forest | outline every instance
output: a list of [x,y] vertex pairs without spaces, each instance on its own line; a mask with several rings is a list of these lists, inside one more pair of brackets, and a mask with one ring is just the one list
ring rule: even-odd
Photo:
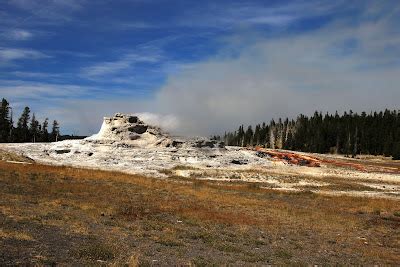
[[15,125],[14,124],[12,109],[9,102],[3,98],[1,102],[0,113],[0,142],[16,142],[14,143],[23,142],[51,142],[58,141],[60,137],[59,123],[55,120],[52,123],[52,127],[49,132],[49,120],[47,117],[41,124],[37,119],[33,112],[31,117],[31,111],[29,107],[24,108],[21,115]]
[[369,154],[376,155],[393,156],[393,159],[400,159],[400,112],[393,110],[387,110],[379,112],[372,112],[368,114],[363,111],[360,115],[351,111],[345,112],[340,116],[337,111],[334,115],[328,113],[324,115],[320,112],[316,112],[311,116],[299,115],[296,119],[272,120],[268,123],[263,122],[254,127],[250,125],[246,130],[242,124],[237,131],[224,133],[223,139],[227,145],[238,146],[260,146],[275,149],[283,149],[309,152],[342,154],[354,157],[359,154]]

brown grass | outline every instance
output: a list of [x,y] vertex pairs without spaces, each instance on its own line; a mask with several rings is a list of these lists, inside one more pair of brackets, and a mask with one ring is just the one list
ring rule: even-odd
[[31,159],[27,157],[10,152],[0,149],[0,160],[5,161],[10,161],[21,162],[32,163],[35,162]]
[[34,240],[32,236],[29,234],[25,232],[9,231],[11,230],[5,231],[1,229],[0,230],[0,239],[14,239],[19,240],[30,241]]
[[[28,244],[12,241],[12,235],[3,234],[0,243],[7,255],[0,264],[34,263],[45,264],[51,263],[90,264],[103,261],[109,264],[151,264],[155,260],[162,264],[223,263],[316,264],[394,264],[400,261],[399,208],[400,200],[324,196],[308,192],[287,193],[251,186],[247,183],[219,183],[186,179],[184,183],[179,179],[155,179],[136,175],[63,167],[12,164],[0,161],[0,220],[2,233],[9,233],[15,228],[21,229],[35,241]],[[34,254],[45,255],[46,262],[35,260]],[[26,257],[15,253],[19,249],[25,251]],[[74,246],[74,251],[65,251],[67,246]]]

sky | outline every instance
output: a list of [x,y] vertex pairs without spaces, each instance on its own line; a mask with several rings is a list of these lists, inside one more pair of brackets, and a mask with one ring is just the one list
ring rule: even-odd
[[400,108],[400,3],[396,0],[319,1],[315,0],[238,1],[100,0],[2,0],[0,7],[0,96],[10,101],[16,121],[25,106],[29,106],[39,119],[49,118],[60,121],[62,133],[88,135],[97,132],[104,116],[110,116],[117,112],[138,113],[155,123],[159,123],[169,132],[186,135],[205,135],[218,134],[236,129],[240,124],[248,125],[286,116],[294,118],[301,113],[308,115],[316,111],[335,113],[351,110],[355,112]]

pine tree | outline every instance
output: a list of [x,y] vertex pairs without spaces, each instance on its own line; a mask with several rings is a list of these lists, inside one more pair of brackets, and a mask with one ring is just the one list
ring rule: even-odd
[[53,142],[57,142],[60,134],[59,129],[59,125],[57,121],[55,119],[53,122],[51,135],[51,139]]
[[49,142],[48,124],[48,118],[46,118],[43,122],[41,129],[41,141],[44,142]]
[[247,130],[244,137],[244,145],[242,146],[248,146],[250,145],[251,147],[253,140],[252,140],[253,138],[253,133],[252,126],[250,125]]
[[352,157],[355,158],[358,152],[358,128],[356,125],[355,132],[353,140],[354,144],[353,142],[353,148]]
[[15,137],[14,136],[14,128],[13,113],[12,109],[11,108],[10,117],[10,126],[8,140],[10,142],[14,142]]
[[1,103],[0,112],[0,142],[8,142],[10,138],[9,139],[10,131],[12,126],[11,121],[12,121],[9,114],[10,113],[10,109],[9,104],[6,99],[3,98]]
[[393,160],[400,160],[400,141],[399,141],[395,143],[393,147],[393,153],[392,153],[393,155],[392,156]]
[[25,107],[23,112],[22,112],[21,116],[18,121],[17,126],[17,141],[20,142],[29,142],[30,140],[30,134],[28,125],[30,117],[30,111],[29,107]]
[[293,149],[293,138],[292,131],[289,131],[287,136],[287,140],[286,140],[284,149],[291,150]]
[[37,121],[34,113],[33,113],[30,125],[30,134],[32,138],[32,142],[36,142],[38,138],[40,125],[38,121]]
[[300,114],[297,119],[292,121],[279,119],[277,123],[273,120],[267,125],[264,121],[261,126],[257,123],[253,136],[248,130],[244,133],[243,126],[239,126],[239,130],[225,135],[232,145],[244,146],[247,145],[261,145],[272,148],[282,148],[309,152],[328,153],[340,153],[355,156],[359,153],[392,156],[398,155],[400,139],[400,112],[387,110],[383,112],[372,112],[369,114],[363,112],[359,115],[351,110],[340,116],[337,112],[333,115],[327,114],[323,116],[320,112],[316,112],[310,117]]
[[255,128],[253,140],[254,145],[260,145],[261,133],[261,127],[258,123]]

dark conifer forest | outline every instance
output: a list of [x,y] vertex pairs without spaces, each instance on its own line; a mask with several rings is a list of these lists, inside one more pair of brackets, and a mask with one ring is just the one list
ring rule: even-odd
[[37,120],[34,113],[31,114],[31,111],[29,107],[24,108],[21,115],[17,121],[15,126],[14,124],[13,115],[13,111],[8,101],[3,98],[1,102],[0,113],[0,142],[51,142],[58,141],[60,137],[59,124],[56,120],[53,121],[51,129],[49,129],[49,119],[47,118],[41,123]]
[[308,152],[325,153],[337,153],[354,156],[358,154],[366,154],[392,156],[395,159],[400,159],[400,111],[384,110],[386,111],[369,113],[363,112],[359,114],[350,111],[340,115],[338,113],[322,115],[320,112],[316,112],[310,117],[303,115],[298,116],[296,120],[280,119],[277,121],[273,120],[268,123],[257,124],[255,127],[248,126],[246,130],[242,124],[236,131],[225,133],[223,139],[227,145],[242,146],[259,146]]

